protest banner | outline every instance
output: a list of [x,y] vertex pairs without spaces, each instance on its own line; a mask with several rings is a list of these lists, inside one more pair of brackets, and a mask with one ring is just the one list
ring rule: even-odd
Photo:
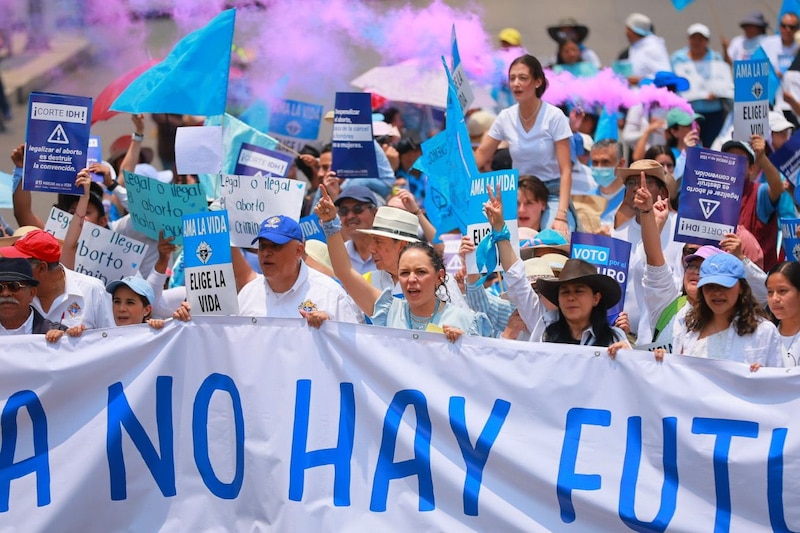
[[299,221],[305,240],[315,239],[325,243],[327,240],[321,227],[319,218],[313,213],[305,217],[300,218]]
[[795,132],[784,145],[770,156],[770,160],[777,169],[796,187],[798,170],[800,170],[800,132]]
[[[488,187],[495,194],[497,184],[500,186],[505,221],[511,235],[510,242],[519,255],[519,245],[517,219],[517,193],[518,173],[515,169],[479,174],[470,181],[470,195],[467,210],[467,234],[476,246],[493,231],[484,212],[484,203],[489,200]],[[467,272],[471,274],[485,274],[502,270],[497,254],[489,258],[488,264],[481,264],[485,261],[475,252],[466,254]]]
[[87,97],[32,92],[29,97],[24,169],[23,189],[33,191],[78,194],[82,193],[74,185],[78,171],[86,167],[91,123],[92,99]]
[[[319,135],[319,129],[324,109],[322,105],[287,99],[276,99],[271,106],[268,131],[285,145],[295,151],[299,151],[310,141],[316,140]],[[278,147],[279,150],[284,147]]]
[[226,211],[215,211],[185,216],[183,220],[184,260],[187,299],[191,306],[193,315],[238,315],[238,297],[232,263],[228,218]]
[[49,233],[51,233],[56,238],[63,241],[66,236],[67,230],[73,215],[54,206],[50,210],[47,220],[45,222],[44,230]]
[[[88,167],[95,163],[99,163],[103,161],[100,136],[90,136],[88,145],[86,167]],[[90,176],[93,181],[103,184],[103,178],[102,174],[91,172]]]
[[293,162],[293,158],[285,154],[247,143],[242,144],[233,174],[240,176],[263,175],[284,178]]
[[577,232],[573,232],[571,236],[570,249],[570,257],[583,260],[596,266],[599,273],[609,276],[620,284],[622,291],[622,297],[616,305],[608,309],[609,323],[613,324],[618,316],[623,310],[627,284],[631,250],[632,243],[604,235]]
[[455,25],[453,23],[451,33],[451,62],[452,78],[455,85],[457,97],[463,113],[466,113],[472,103],[474,102],[475,98],[472,88],[467,78],[465,69],[461,61],[458,46]]
[[734,124],[733,139],[749,142],[751,135],[755,134],[765,137],[770,133],[768,116],[769,110],[768,81],[771,67],[768,59],[760,60],[734,61]]
[[41,336],[6,336],[0,358],[6,376],[0,383],[2,450],[0,457],[0,522],[21,531],[249,531],[254,524],[268,524],[271,531],[578,531],[786,531],[799,529],[800,510],[791,496],[800,467],[793,459],[800,453],[799,376],[793,369],[763,368],[753,374],[746,364],[671,355],[658,364],[649,352],[621,351],[613,361],[599,348],[469,337],[449,345],[440,334],[327,322],[317,331],[300,319],[200,316],[187,323],[171,321],[159,332],[144,324],[84,333],[48,346]]
[[334,121],[332,139],[332,168],[339,178],[377,178],[378,174],[374,140],[372,130],[371,93],[343,93],[337,92],[335,99]]
[[74,271],[100,279],[104,284],[128,276],[136,275],[148,250],[148,245],[139,241],[88,221],[84,221],[75,254]]
[[161,182],[155,179],[125,171],[125,185],[128,193],[129,211],[135,230],[155,240],[159,239],[159,231],[163,230],[165,237],[175,237],[173,244],[182,245],[182,217],[188,215],[207,211],[207,202],[199,184],[187,185],[179,185]]
[[299,220],[305,193],[306,182],[268,176],[247,176],[225,175],[222,178],[221,195],[223,208],[227,210],[230,222],[231,245],[241,247],[253,247],[252,242],[258,234],[261,224],[267,217],[283,215],[295,220]]
[[726,233],[735,233],[738,220],[747,168],[747,161],[745,157],[701,148],[688,148],[677,219],[675,229],[674,240],[681,242],[712,245],[716,246]]
[[783,245],[787,261],[796,261],[800,260],[800,238],[797,237],[797,231],[800,226],[800,219],[796,218],[782,218],[780,221],[781,233]]

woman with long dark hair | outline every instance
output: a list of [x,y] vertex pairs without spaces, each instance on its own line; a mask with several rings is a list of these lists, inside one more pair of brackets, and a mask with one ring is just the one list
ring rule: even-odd
[[766,282],[768,307],[777,321],[777,329],[781,337],[783,362],[785,367],[798,366],[800,359],[800,263],[793,261],[787,261],[778,264],[772,268],[768,274]]

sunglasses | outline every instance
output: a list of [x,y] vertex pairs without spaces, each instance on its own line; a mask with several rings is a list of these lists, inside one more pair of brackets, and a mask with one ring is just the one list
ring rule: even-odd
[[357,204],[350,208],[346,206],[342,206],[338,207],[338,213],[340,217],[345,217],[351,212],[356,215],[360,215],[362,213],[366,210],[372,208],[372,204]]
[[22,287],[26,287],[30,285],[25,284],[15,281],[9,282],[0,282],[0,294],[6,289],[11,293],[16,293],[20,291]]
[[782,29],[786,29],[794,31],[798,30],[798,25],[783,24],[783,23],[779,25]]

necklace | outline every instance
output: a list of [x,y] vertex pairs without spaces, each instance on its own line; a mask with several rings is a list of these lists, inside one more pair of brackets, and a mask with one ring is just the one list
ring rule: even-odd
[[414,330],[425,330],[434,317],[438,313],[441,301],[437,299],[434,311],[429,317],[422,317],[411,313],[409,305],[407,308],[407,328]]
[[521,110],[521,106],[518,110],[518,112],[520,119],[523,123],[527,123],[530,122],[535,119],[538,113],[541,106],[542,101],[540,100],[539,100],[535,109],[531,116],[527,118],[523,116]]
[[[793,366],[797,366],[798,362],[797,358],[792,352],[792,347],[800,334],[800,328],[799,328],[792,337],[789,343],[784,345],[784,348],[786,352],[786,357],[791,360]],[[788,335],[783,335],[779,328],[779,332],[783,338],[788,337]]]

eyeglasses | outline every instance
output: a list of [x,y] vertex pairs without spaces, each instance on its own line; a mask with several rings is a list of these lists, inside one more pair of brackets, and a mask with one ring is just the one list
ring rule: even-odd
[[786,29],[794,31],[797,31],[799,27],[798,25],[794,25],[786,24],[781,23],[780,25],[781,29]]
[[342,206],[338,207],[338,213],[340,217],[345,217],[351,212],[356,215],[359,215],[364,212],[364,211],[373,207],[372,204],[357,204],[352,207]]
[[0,282],[0,294],[6,289],[11,293],[16,293],[20,291],[22,287],[27,287],[27,284],[22,284],[16,281],[9,282]]
[[699,272],[700,268],[700,264],[696,263],[691,263],[687,265],[686,264],[685,270],[686,272],[690,272],[694,271]]

